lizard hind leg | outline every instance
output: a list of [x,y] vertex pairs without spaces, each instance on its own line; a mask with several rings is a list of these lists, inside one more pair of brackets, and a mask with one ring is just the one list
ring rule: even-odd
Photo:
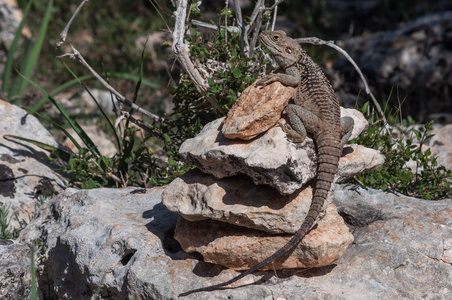
[[353,130],[354,126],[354,119],[348,116],[344,117],[342,117],[340,121],[341,121],[341,140],[342,146],[346,144],[349,140]]
[[288,116],[289,120],[289,124],[282,128],[286,133],[288,137],[291,141],[296,143],[300,143],[304,141],[307,135],[307,129],[310,133],[315,126],[315,124],[319,124],[319,118],[311,112],[304,108],[297,105],[292,104],[288,104],[285,110]]

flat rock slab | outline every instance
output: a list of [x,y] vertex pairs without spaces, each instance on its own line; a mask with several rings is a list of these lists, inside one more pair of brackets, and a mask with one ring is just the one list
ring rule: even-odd
[[238,138],[245,140],[249,140],[266,131],[278,123],[281,117],[281,114],[294,94],[295,88],[285,86],[278,81],[264,87],[260,86],[256,86],[255,82],[245,89],[230,110],[223,124],[222,131],[225,137],[232,139]]
[[[160,202],[163,187],[145,191],[129,188],[125,189],[97,189],[86,191],[70,189],[45,203],[40,212],[40,216],[26,227],[19,239],[26,244],[39,238],[45,251],[42,263],[48,272],[39,279],[48,278],[58,299],[90,299],[97,287],[101,286],[100,298],[126,299],[135,295],[142,299],[176,299],[178,294],[187,290],[220,283],[237,276],[238,272],[200,261],[193,256],[183,253],[171,235],[178,216],[167,210]],[[427,201],[354,186],[336,185],[334,201],[341,215],[354,230],[354,242],[332,266],[292,271],[272,271],[256,273],[241,280],[232,288],[216,291],[193,294],[183,299],[415,299],[448,299],[452,293],[452,201]],[[256,285],[246,285],[258,281],[264,275],[265,281]]]
[[[284,246],[290,239],[292,235],[270,235],[258,230],[247,229],[212,220],[193,222],[187,221],[181,217],[176,225],[175,236],[186,252],[198,252],[203,255],[204,261],[222,265],[235,270],[245,270],[255,265],[271,255]],[[327,209],[325,217],[317,223],[317,227],[309,232],[291,254],[262,268],[261,270],[273,270],[297,268],[320,267],[330,265],[339,258],[353,241],[353,237],[343,220],[338,214],[334,204],[330,204]]]
[[[162,202],[165,207],[191,221],[199,221],[210,219],[225,222],[239,226],[260,230],[272,234],[288,233],[293,234],[299,229],[307,214],[312,200],[312,187],[308,186],[300,191],[290,195],[283,196],[270,186],[256,186],[248,176],[237,176],[217,179],[211,175],[204,174],[196,170],[192,170],[173,181],[165,190],[162,196]],[[325,203],[324,210],[332,199],[332,194]]]
[[[308,138],[302,143],[296,144],[287,140],[286,135],[280,127],[273,127],[264,134],[250,141],[234,140],[228,139],[221,133],[222,119],[218,119],[206,125],[202,131],[194,138],[186,140],[181,146],[180,153],[183,159],[187,162],[195,165],[204,173],[211,174],[217,178],[222,178],[242,174],[248,175],[256,185],[268,184],[278,190],[281,194],[290,195],[299,189],[316,176],[317,164],[317,156],[313,140]],[[379,151],[359,146],[353,146],[347,145],[344,149],[342,158],[339,163],[339,170],[336,178],[339,182],[367,170],[372,170],[383,164],[384,160]],[[355,165],[355,167],[345,166],[344,161]],[[353,159],[347,159],[347,155],[353,155]],[[350,172],[358,165],[356,172]]]
[[18,107],[7,102],[0,100],[0,202],[10,208],[11,227],[20,227],[19,221],[25,220],[28,223],[33,213],[40,195],[50,197],[64,189],[67,184],[66,180],[59,174],[54,171],[60,167],[50,161],[46,152],[40,148],[32,144],[18,140],[5,138],[4,135],[15,135],[39,141],[53,146],[57,146],[57,142],[35,117]]

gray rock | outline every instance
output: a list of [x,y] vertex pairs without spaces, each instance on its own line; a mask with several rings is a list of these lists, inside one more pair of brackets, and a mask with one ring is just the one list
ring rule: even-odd
[[[180,148],[180,155],[189,163],[194,164],[204,173],[211,174],[217,178],[222,178],[241,174],[245,174],[252,178],[253,182],[258,185],[265,184],[270,185],[284,195],[289,195],[301,188],[310,180],[316,176],[317,164],[317,156],[313,140],[308,137],[302,144],[294,144],[286,139],[286,135],[280,127],[274,127],[258,138],[248,141],[226,139],[221,132],[221,123],[223,119],[219,119],[207,124],[204,128],[195,138],[186,140]],[[347,145],[344,149],[342,158],[339,163],[339,169],[336,178],[339,182],[366,170],[372,170],[380,166],[385,161],[378,151],[355,145]]]
[[426,144],[423,148],[424,152],[428,147],[431,150],[432,156],[437,157],[437,162],[442,165],[446,167],[447,169],[452,170],[452,124],[449,124],[435,130],[434,131],[435,136],[434,136],[428,140]]
[[[120,190],[104,189],[81,191],[70,189],[44,204],[40,217],[31,223],[22,233],[21,241],[25,242],[40,239],[46,252],[44,263],[57,295],[62,299],[89,299],[105,273],[104,284],[101,289],[101,299],[108,298],[124,299],[135,294],[142,299],[175,299],[180,292],[222,282],[240,273],[201,262],[179,251],[172,237],[172,229],[176,221],[176,215],[166,210],[160,202],[162,188],[148,190],[146,194],[133,193],[134,189],[129,188]],[[449,299],[452,292],[452,201],[432,202],[354,186],[336,185],[334,200],[342,215],[354,230],[355,242],[335,264],[327,267],[293,271],[265,272],[246,277],[237,284],[238,288],[193,294],[185,299],[410,299]],[[259,280],[262,274],[268,280],[258,285],[242,286]]]
[[221,132],[221,124],[224,117],[207,124],[201,132],[194,138],[186,140],[181,146],[179,151],[184,160],[197,166],[202,172],[214,175],[217,179],[242,174],[250,176],[255,184],[269,184],[283,194],[291,194],[315,176],[316,162],[316,155],[312,139],[308,138],[301,144],[295,144],[286,140],[286,135],[279,126],[271,128],[265,134],[250,141],[244,141],[236,139],[232,140],[225,138]]
[[15,299],[20,300],[29,298],[31,283],[31,253],[29,245],[18,244],[11,241],[0,240],[0,299]]
[[29,143],[17,140],[9,139],[5,139],[4,135],[8,134],[36,140],[53,146],[57,146],[56,141],[34,116],[28,114],[23,110],[16,106],[0,100],[0,202],[10,208],[10,217],[15,216],[11,221],[11,226],[15,227],[19,227],[19,221],[25,220],[28,223],[34,211],[37,204],[37,197],[41,195],[49,197],[63,190],[66,186],[66,180],[61,176],[53,171],[60,167],[53,165],[48,159],[47,153],[40,148]]

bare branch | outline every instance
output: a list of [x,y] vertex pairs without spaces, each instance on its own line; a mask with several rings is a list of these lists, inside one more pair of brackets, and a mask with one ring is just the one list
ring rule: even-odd
[[248,32],[252,24],[253,24],[261,10],[261,9],[264,5],[264,1],[266,0],[258,0],[256,3],[255,7],[250,17],[250,24],[246,26],[247,32]]
[[274,31],[277,15],[277,12],[278,6],[276,5],[280,3],[276,3],[279,1],[277,0],[275,0],[275,5],[273,17],[271,28],[271,31]]
[[251,42],[250,51],[250,57],[253,57],[254,55],[254,51],[258,38],[260,32],[259,31],[260,26],[261,28],[262,20],[262,15],[264,4],[264,2],[261,2],[262,7],[260,8],[254,25],[255,26],[255,30],[254,30]]
[[152,126],[148,124],[142,120],[137,119],[132,116],[129,112],[124,111],[120,111],[120,115],[121,114],[117,119],[115,123],[115,127],[118,127],[121,121],[128,119],[126,120],[128,120],[142,129],[148,132],[152,132]]
[[65,42],[67,35],[69,29],[73,21],[84,5],[89,0],[83,0],[81,4],[79,5],[71,18],[66,26],[60,34],[59,40],[56,45],[58,47],[59,47]]
[[263,10],[271,10],[273,9],[283,2],[285,0],[275,0],[275,3],[271,6],[267,8],[264,7]]
[[244,20],[243,20],[241,8],[239,0],[233,0],[234,10],[235,8],[235,13],[238,25],[240,28],[241,33],[240,40],[240,46],[243,53],[248,54],[250,50],[249,43],[247,36],[247,32]]
[[67,56],[80,62],[85,68],[89,70],[98,81],[106,88],[117,97],[117,100],[124,104],[145,115],[155,120],[160,121],[164,121],[164,119],[158,116],[153,114],[142,108],[138,106],[131,101],[127,99],[118,92],[112,87],[95,71],[89,65],[84,59],[81,55],[79,51],[77,50],[71,45],[74,52],[72,53],[67,53],[57,57],[60,58]]
[[378,112],[382,118],[385,123],[387,122],[384,113],[375,97],[371,91],[367,82],[363,74],[360,69],[355,62],[345,50],[335,44],[334,41],[325,41],[320,39],[316,37],[308,37],[306,38],[302,38],[294,39],[299,43],[307,43],[317,45],[326,45],[336,50],[346,57],[346,59],[353,65],[355,69],[358,73],[365,86],[365,91],[371,98]]
[[173,33],[173,43],[172,50],[175,55],[180,62],[182,67],[187,74],[193,82],[195,86],[199,93],[205,97],[212,105],[215,109],[219,111],[223,111],[215,97],[208,96],[209,86],[206,79],[203,78],[200,73],[195,67],[193,63],[190,59],[189,50],[188,44],[184,42],[185,32],[185,22],[187,15],[187,0],[180,0],[177,7],[175,19],[175,27]]
[[[199,27],[201,27],[217,31],[219,28],[219,27],[213,24],[208,23],[197,20],[191,19],[190,22],[191,23]],[[224,26],[220,26],[221,29],[225,29],[228,31],[233,33],[241,31],[239,27],[235,26],[230,26],[226,27]]]

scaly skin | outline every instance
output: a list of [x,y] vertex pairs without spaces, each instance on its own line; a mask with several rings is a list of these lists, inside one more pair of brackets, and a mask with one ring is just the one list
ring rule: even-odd
[[343,146],[349,139],[354,123],[352,118],[346,117],[340,120],[340,112],[339,101],[330,84],[321,70],[300,46],[297,42],[290,38],[282,31],[265,31],[260,34],[261,41],[268,49],[284,72],[265,76],[256,83],[263,86],[278,81],[285,85],[297,87],[294,97],[294,104],[289,104],[286,109],[290,124],[283,127],[290,139],[294,142],[303,142],[308,132],[312,134],[316,142],[318,151],[318,170],[313,198],[307,215],[300,228],[290,240],[280,249],[272,255],[229,281],[219,284],[182,293],[180,296],[185,296],[195,292],[215,290],[233,283],[289,253],[296,247],[315,224],[322,210],[338,168],[338,164],[342,151]]

